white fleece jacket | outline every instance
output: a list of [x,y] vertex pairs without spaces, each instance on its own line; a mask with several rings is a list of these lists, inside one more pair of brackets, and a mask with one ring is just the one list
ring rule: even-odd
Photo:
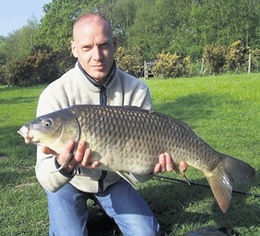
[[[74,68],[70,70],[61,77],[47,86],[40,96],[37,109],[37,116],[43,115],[57,110],[69,107],[73,105],[82,104],[100,104],[100,88],[91,83],[80,69],[78,63]],[[81,168],[79,173],[77,172],[70,176],[57,171],[57,167],[55,163],[55,156],[47,155],[41,152],[39,147],[37,151],[36,175],[38,180],[44,189],[54,192],[61,188],[65,184],[69,182],[78,189],[85,192],[97,193],[99,190],[99,180],[102,174],[102,170]],[[107,101],[107,105],[122,106],[137,106],[142,108],[151,110],[151,99],[148,87],[138,79],[116,68],[113,78],[110,81],[106,88]],[[120,177],[114,172],[108,172],[103,181],[103,191],[112,184],[119,180]],[[145,181],[151,177],[148,176],[135,176],[138,181]]]

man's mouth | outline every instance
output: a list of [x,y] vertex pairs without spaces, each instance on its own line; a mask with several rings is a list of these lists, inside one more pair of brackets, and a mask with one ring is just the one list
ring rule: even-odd
[[97,65],[91,66],[94,68],[99,71],[104,70],[105,69],[105,65],[100,64],[102,65]]

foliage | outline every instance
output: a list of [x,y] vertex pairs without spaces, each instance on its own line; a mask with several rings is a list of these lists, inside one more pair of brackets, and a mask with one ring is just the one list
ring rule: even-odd
[[246,71],[247,62],[248,60],[248,56],[249,50],[245,43],[244,43],[240,40],[231,44],[231,45],[226,56],[226,67],[230,70],[234,71],[235,70]]
[[33,17],[29,19],[28,18],[27,24],[20,29],[12,33],[7,37],[1,37],[0,40],[0,65],[5,63],[8,59],[17,58],[22,58],[28,55],[28,54],[35,44],[35,39],[34,35],[38,24],[37,20]]
[[135,20],[128,31],[129,32],[128,43],[129,47],[140,47],[143,51],[146,59],[154,59],[156,55],[162,51],[176,52],[183,55],[190,55],[193,60],[201,58],[203,50],[206,44],[213,44],[227,46],[236,40],[240,39],[252,47],[259,47],[259,43],[260,29],[259,13],[260,7],[260,2],[257,0],[233,0],[223,3],[223,0],[192,1],[188,0],[178,1],[172,1],[156,0],[154,1],[146,0],[138,4]]
[[[39,24],[34,17],[28,20],[25,26],[5,37],[0,36],[0,64],[2,69],[6,66],[10,67],[10,61],[16,62],[25,59],[35,45],[46,45],[58,52],[62,51],[67,56],[70,50],[70,42],[72,38],[72,29],[73,23],[81,13],[92,11],[102,13],[111,21],[114,34],[119,38],[119,45],[125,49],[131,58],[133,54],[137,54],[147,61],[154,61],[157,55],[164,51],[173,54],[189,56],[191,63],[195,64],[203,57],[207,58],[207,67],[215,74],[225,71],[245,71],[247,57],[246,53],[255,52],[252,58],[254,71],[260,69],[257,57],[260,46],[260,0],[232,0],[224,2],[223,0],[184,0],[180,1],[162,0],[95,0],[91,1],[85,0],[53,0],[42,7],[45,13]],[[139,73],[137,68],[130,69],[128,67],[136,63],[125,63],[122,67],[134,74]],[[239,47],[231,44],[239,41],[244,43]],[[0,75],[0,80],[3,81],[3,75]],[[236,49],[240,51],[240,55],[236,53]],[[229,52],[224,50],[230,47]],[[222,65],[225,59],[226,65]]]
[[7,42],[5,38],[6,37],[0,36],[0,65],[3,65],[6,61],[9,55],[7,54],[9,54],[7,48]]
[[247,72],[249,52],[253,55],[253,64],[255,69],[259,63],[259,49],[252,50],[243,43],[240,39],[230,45],[229,47],[214,45],[207,45],[204,49],[203,58],[205,59],[205,63],[206,67],[210,70],[212,74],[218,74],[224,72],[230,71]]
[[103,1],[101,0],[90,1],[86,0],[54,0],[49,3],[44,5],[44,9],[45,15],[42,19],[40,24],[36,32],[37,44],[45,44],[51,47],[55,50],[61,50],[59,49],[69,48],[72,35],[72,27],[74,22],[80,15],[86,11],[91,11],[96,10]]
[[109,1],[105,0],[107,1],[100,1],[100,4],[96,5],[96,10],[105,16],[109,19],[113,28],[113,32],[119,40],[120,44],[121,47],[128,48],[127,41],[128,36],[127,33],[129,28],[134,22],[136,12],[138,5],[137,7],[138,0],[117,0]]
[[119,68],[127,72],[128,73],[138,77],[141,75],[143,67],[143,58],[140,51],[138,50],[133,51],[129,51],[122,47],[119,47],[115,56],[115,59]]
[[47,77],[54,72],[50,72],[48,67],[49,63],[47,62],[53,61],[51,51],[46,48],[44,49],[34,50],[24,59],[20,59],[16,58],[8,61],[5,66],[2,74],[6,81],[7,85],[13,85],[26,86],[39,83],[39,84]]
[[0,67],[0,84],[6,84],[10,86],[16,85],[21,86],[29,86],[39,84],[47,83],[51,82],[60,76],[67,69],[72,66],[72,61],[68,54],[67,56],[65,51],[54,51],[47,46],[44,45],[33,48],[29,55],[22,59],[17,58],[11,59],[7,62],[4,66]]
[[157,76],[165,78],[169,77],[173,77],[175,78],[183,76],[190,76],[191,72],[190,57],[183,57],[174,53],[175,54],[161,52],[157,56],[157,58],[153,70]]
[[256,49],[250,50],[250,52],[252,56],[252,66],[251,66],[253,71],[259,71],[260,67],[260,48]]
[[143,52],[145,60],[154,60],[157,54],[163,51],[170,51],[170,45],[175,41],[175,37],[176,31],[179,26],[180,22],[178,18],[179,17],[178,8],[178,2],[174,1],[158,1],[145,0],[137,3],[137,8],[135,17],[134,22],[129,28],[127,34],[127,44],[129,48],[140,48]]
[[226,61],[227,48],[223,46],[210,45],[206,45],[204,49],[203,56],[204,60],[205,58],[205,63],[206,67],[210,69],[212,74],[218,74],[222,72],[223,72]]

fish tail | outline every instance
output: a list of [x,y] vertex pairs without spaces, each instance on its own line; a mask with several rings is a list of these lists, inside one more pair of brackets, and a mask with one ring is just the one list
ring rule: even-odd
[[226,155],[222,154],[221,161],[214,171],[205,174],[217,202],[219,206],[223,213],[227,211],[230,201],[232,197],[232,189],[234,184],[242,183],[246,182],[254,176],[255,172],[254,168],[242,161]]

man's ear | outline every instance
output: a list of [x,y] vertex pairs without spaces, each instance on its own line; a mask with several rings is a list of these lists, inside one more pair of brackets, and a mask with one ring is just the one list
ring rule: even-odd
[[72,40],[71,43],[71,48],[73,56],[76,58],[78,57],[76,46],[75,42]]

